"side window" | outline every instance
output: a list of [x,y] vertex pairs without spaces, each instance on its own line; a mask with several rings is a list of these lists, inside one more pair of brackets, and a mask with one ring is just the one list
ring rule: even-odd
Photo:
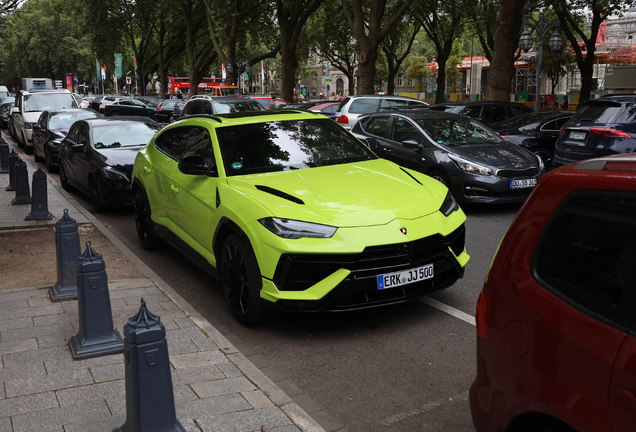
[[202,127],[187,127],[189,130],[186,139],[184,156],[197,155],[203,157],[209,169],[216,169],[216,165],[213,148],[209,133],[207,129]]
[[407,102],[409,101],[403,100],[382,99],[381,102],[380,107],[380,111],[386,111],[391,109],[394,107],[400,107],[405,106],[409,103]]
[[462,111],[458,113],[475,119],[479,119],[481,114],[482,107],[480,106],[468,106],[463,110]]
[[348,110],[348,113],[353,114],[364,114],[376,112],[378,104],[378,99],[372,98],[362,98],[360,99],[355,99],[351,104]]
[[571,118],[569,117],[565,117],[556,120],[557,124],[557,130],[559,130],[560,132],[561,127]]
[[510,107],[512,114],[512,116],[515,117],[520,115],[525,114],[529,112],[532,112],[532,110],[527,110],[516,106],[512,106]]
[[66,137],[70,142],[75,143],[77,142],[78,133],[79,129],[79,125],[75,125],[77,126],[72,127]]
[[77,140],[76,142],[77,144],[88,145],[89,141],[88,136],[88,127],[85,125],[80,125],[78,128]]
[[204,101],[203,108],[203,114],[207,114],[211,115],[213,114],[212,103],[211,101]]
[[482,120],[493,122],[497,122],[505,120],[507,118],[505,106],[484,106],[482,113]]
[[46,112],[42,113],[38,120],[37,124],[40,129],[44,129],[46,128],[47,120],[48,117]]
[[186,114],[189,115],[202,114],[204,111],[204,107],[205,101],[199,99],[191,101],[187,104],[186,105]]
[[535,276],[541,284],[582,312],[609,325],[625,329],[629,328],[634,314],[633,308],[625,305],[632,302],[636,271],[636,193],[611,193],[606,191],[602,193],[588,192],[574,195],[566,201],[552,220],[535,255]]
[[557,124],[556,120],[552,121],[551,121],[543,125],[541,128],[542,131],[553,131],[551,132],[557,131],[559,130],[557,126]]
[[389,116],[376,116],[369,119],[364,126],[365,131],[370,134],[382,137],[385,137],[390,118]]
[[180,159],[186,146],[187,138],[191,128],[189,127],[179,127],[171,129],[160,134],[155,140],[155,147],[163,153],[176,161]]
[[393,123],[391,127],[390,139],[394,141],[401,142],[408,140],[414,140],[420,143],[422,135],[412,124],[405,119],[397,117],[394,117]]

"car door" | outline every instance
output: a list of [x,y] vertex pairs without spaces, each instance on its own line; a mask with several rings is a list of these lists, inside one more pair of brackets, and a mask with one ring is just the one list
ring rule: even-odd
[[89,188],[89,176],[91,169],[91,154],[89,140],[89,126],[85,123],[81,123],[78,125],[75,145],[77,146],[69,153],[73,156],[69,158],[69,171],[67,175],[74,185],[88,194]]
[[177,165],[185,148],[190,127],[176,127],[168,130],[160,134],[155,140],[155,148],[159,151],[150,153],[152,158],[150,166],[146,167],[142,167],[149,176],[151,182],[154,182],[154,186],[146,187],[147,193],[156,195],[150,202],[160,201],[166,214],[174,214],[174,210],[170,208],[173,204],[172,197],[173,192],[171,187],[174,170],[177,170]]
[[388,144],[386,139],[388,132],[391,119],[390,115],[375,115],[363,120],[360,126],[365,133],[366,133],[365,140],[369,148],[380,157],[390,160],[392,160],[392,146]]
[[15,105],[12,111],[13,125],[14,131],[17,137],[17,141],[22,141],[22,134],[23,122],[24,122],[22,114],[23,110],[22,108],[24,103],[24,97],[21,93],[16,99]]
[[48,112],[43,112],[35,125],[33,129],[33,141],[35,155],[36,154],[44,155],[44,144],[47,140],[47,136]]
[[628,334],[634,320],[634,291],[636,260],[636,197],[633,193],[581,191],[570,195],[558,209],[548,224],[532,260],[533,278],[545,291],[527,286],[524,296],[528,311],[510,319],[522,321],[530,333],[529,347],[531,351],[525,372],[529,380],[537,380],[532,398],[566,406],[575,430],[609,430],[610,417],[615,425],[622,424],[621,432],[632,431],[636,422],[636,346]]
[[428,154],[430,148],[430,144],[428,140],[420,130],[408,119],[398,115],[393,115],[387,142],[390,146],[393,157],[392,160],[402,166],[417,170],[424,173],[431,162],[431,158]]
[[495,105],[485,105],[482,110],[480,121],[484,124],[488,126],[507,119],[508,115],[505,106]]
[[[179,230],[179,236],[202,255],[206,255],[212,253],[212,236],[215,229],[211,224],[216,208],[216,193],[218,176],[213,176],[184,174],[177,168],[173,173],[170,186],[171,192],[170,198],[171,204],[168,209],[168,215],[172,222]],[[203,157],[209,167],[216,167],[216,161],[209,131],[205,127],[189,126],[182,158],[189,156],[196,155]]]

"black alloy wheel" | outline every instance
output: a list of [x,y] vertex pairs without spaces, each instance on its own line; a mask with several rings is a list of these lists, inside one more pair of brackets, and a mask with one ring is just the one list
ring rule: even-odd
[[532,149],[532,152],[540,157],[542,160],[546,169],[552,166],[553,160],[553,153],[548,150],[544,148],[540,147],[535,147],[537,148]]
[[445,174],[438,170],[434,170],[430,172],[429,171],[428,176],[438,181],[444,185],[448,188],[450,188],[450,182]]
[[91,202],[94,211],[98,213],[103,211],[105,208],[104,202],[100,192],[98,183],[94,177],[89,177],[89,187]]
[[67,191],[73,190],[69,183],[65,168],[62,162],[60,160],[59,162],[59,173],[60,183],[63,189]]
[[143,249],[150,251],[158,250],[162,245],[162,241],[153,231],[153,224],[151,218],[151,209],[146,194],[141,188],[137,188],[134,193],[133,204],[136,231]]
[[267,312],[260,298],[260,291],[262,287],[261,277],[257,261],[252,251],[236,234],[232,233],[226,239],[222,247],[219,266],[221,281],[228,304],[233,315],[239,323],[247,326],[258,325],[267,319]]

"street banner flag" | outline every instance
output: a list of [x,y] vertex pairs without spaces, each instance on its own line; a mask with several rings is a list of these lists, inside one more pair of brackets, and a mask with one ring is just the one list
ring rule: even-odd
[[105,80],[106,78],[106,67],[102,61],[102,71],[101,69],[102,80]]
[[226,69],[224,64],[222,64],[222,78],[225,79],[226,79]]
[[263,62],[261,59],[261,82],[264,81],[264,71]]

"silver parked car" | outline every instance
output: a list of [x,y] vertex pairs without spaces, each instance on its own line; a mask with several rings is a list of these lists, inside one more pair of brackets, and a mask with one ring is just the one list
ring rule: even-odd
[[428,103],[413,98],[400,96],[376,95],[357,95],[346,97],[339,106],[334,119],[346,129],[351,129],[356,123],[359,116],[384,111],[389,111],[397,107],[415,106],[420,107],[424,106],[431,107]]

